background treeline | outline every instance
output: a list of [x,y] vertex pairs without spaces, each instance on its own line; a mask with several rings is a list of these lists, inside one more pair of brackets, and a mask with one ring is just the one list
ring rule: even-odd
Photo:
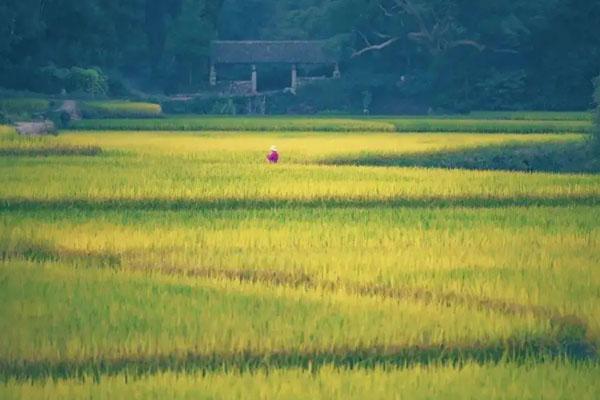
[[127,95],[125,83],[147,91],[176,91],[196,87],[204,78],[209,42],[216,34],[215,26],[222,1],[218,0],[3,0],[0,5],[0,85],[7,88],[59,94],[63,90],[94,94]]
[[596,108],[594,120],[593,137],[593,143],[595,150],[596,154],[600,154],[600,77],[595,79],[595,86],[594,99],[596,104]]
[[[206,90],[209,44],[213,38],[230,39],[328,39],[332,49],[342,56],[343,79],[320,88],[307,88],[295,98],[285,98],[284,110],[303,112],[332,111],[385,113],[441,111],[467,111],[473,109],[537,109],[560,110],[590,109],[592,102],[592,80],[600,71],[600,0],[367,0],[4,0],[0,5],[0,87],[56,94],[62,92],[126,97],[134,93],[188,93]],[[274,87],[287,85],[288,71],[273,67],[273,73],[261,75]],[[317,74],[328,72],[313,70]]]

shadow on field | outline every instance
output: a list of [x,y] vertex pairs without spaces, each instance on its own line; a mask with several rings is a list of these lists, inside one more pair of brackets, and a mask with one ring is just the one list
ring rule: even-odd
[[409,198],[369,199],[336,198],[298,199],[234,199],[230,198],[206,200],[202,199],[168,199],[160,198],[126,199],[28,199],[22,198],[0,199],[0,211],[63,211],[67,209],[86,211],[135,210],[144,211],[210,210],[247,210],[290,208],[355,208],[360,209],[387,208],[472,208],[537,207],[541,206],[554,207],[587,206],[600,205],[600,197],[595,195],[567,195],[552,197],[528,196],[527,195],[502,198],[480,196],[467,197],[431,197]]
[[585,330],[586,323],[582,319],[572,315],[566,316],[550,308],[537,305],[525,305],[508,301],[452,292],[437,292],[422,288],[406,286],[392,286],[373,282],[362,284],[340,280],[326,280],[304,273],[296,271],[209,268],[203,267],[179,267],[138,265],[135,260],[135,252],[117,253],[105,251],[78,251],[59,247],[49,242],[20,238],[14,239],[0,237],[0,261],[21,260],[42,263],[60,262],[89,268],[123,268],[127,270],[142,272],[157,272],[167,275],[234,281],[245,283],[259,284],[335,292],[344,291],[349,294],[364,297],[379,297],[402,301],[414,301],[426,304],[441,304],[449,307],[459,305],[475,309],[514,316],[530,315],[536,318],[554,321],[566,321],[570,324],[580,326]]
[[[393,287],[385,285],[322,280],[304,273],[264,270],[230,270],[203,268],[161,268],[155,271],[165,274],[275,285],[316,290],[342,291],[359,296],[377,296],[391,299],[416,301],[428,304],[461,305],[508,315],[528,315],[549,321],[549,331],[544,334],[532,334],[524,332],[501,341],[412,345],[339,347],[311,350],[285,349],[262,352],[248,349],[237,352],[204,352],[196,350],[154,355],[128,355],[72,360],[26,360],[0,359],[0,381],[10,379],[32,379],[77,377],[124,373],[138,375],[164,371],[179,372],[235,370],[240,371],[275,368],[299,368],[314,370],[326,365],[346,368],[403,367],[411,365],[472,362],[483,363],[504,361],[513,362],[545,362],[551,359],[568,359],[574,361],[598,362],[594,339],[589,338],[585,321],[573,315],[562,315],[556,311],[542,306],[517,304],[501,300],[450,292],[438,293],[425,289],[406,287]],[[85,265],[97,267],[110,267],[119,266],[147,272],[148,267],[123,266],[122,255],[107,253],[80,253],[54,247],[49,243],[12,239],[13,243],[0,251],[3,260],[18,258],[36,261],[70,261],[79,264],[83,258],[89,257]]]
[[121,264],[121,257],[116,254],[87,251],[79,251],[60,248],[50,242],[37,240],[37,241],[20,238],[11,238],[0,233],[0,262],[15,259],[22,259],[34,262],[61,262],[77,264],[79,266],[89,266],[105,268],[118,268]]
[[32,146],[33,147],[0,148],[0,157],[40,157],[63,156],[97,156],[102,154],[102,149],[97,146],[58,146],[46,147],[42,146],[38,147]]
[[[585,330],[586,323],[576,316],[564,316],[558,312],[547,307],[532,305],[527,305],[496,299],[461,294],[454,292],[436,292],[426,289],[407,286],[392,286],[374,283],[361,284],[339,280],[324,280],[305,273],[274,270],[228,269],[221,269],[197,267],[195,268],[163,267],[151,270],[170,275],[178,275],[187,277],[226,280],[248,283],[260,283],[272,286],[279,286],[336,292],[341,290],[353,295],[368,297],[382,297],[387,299],[415,301],[426,304],[439,304],[449,306],[461,305],[476,309],[514,316],[531,315],[537,318],[546,319],[553,321],[567,321],[571,324],[581,326]],[[148,267],[129,266],[130,269],[140,271],[149,271]]]
[[545,144],[512,144],[493,146],[485,146],[469,149],[413,154],[384,155],[378,154],[369,154],[322,160],[320,164],[333,165],[380,166],[415,167],[484,170],[497,170],[539,172],[572,173],[600,173],[600,160],[594,157],[586,143],[547,143]]
[[342,347],[311,351],[289,350],[258,352],[250,350],[233,353],[222,353],[190,351],[191,352],[143,356],[124,356],[112,358],[104,358],[98,357],[68,361],[0,360],[0,380],[14,379],[23,380],[54,378],[62,378],[109,375],[123,373],[134,375],[150,374],[165,371],[173,372],[218,371],[250,371],[258,369],[283,368],[299,368],[314,371],[325,365],[347,368],[404,367],[413,365],[442,364],[459,364],[467,362],[487,363],[492,362],[545,362],[551,359],[568,359],[574,361],[597,361],[595,353],[591,352],[586,344],[570,338],[558,335],[554,337],[517,337],[486,343],[409,346],[372,346]]
[[[460,305],[475,309],[512,316],[521,316],[530,315],[538,319],[548,320],[553,330],[552,341],[560,344],[562,354],[576,358],[593,358],[597,356],[595,347],[588,339],[587,334],[588,328],[585,320],[575,315],[565,315],[556,310],[544,306],[529,304],[521,304],[500,299],[496,299],[454,292],[437,292],[422,288],[406,286],[394,287],[385,284],[346,282],[339,280],[325,280],[300,272],[293,272],[273,270],[244,270],[200,268],[159,268],[159,272],[170,275],[178,275],[203,278],[267,284],[273,286],[282,286],[315,290],[335,291],[344,291],[349,294],[365,297],[379,297],[402,301],[415,301],[425,304],[437,304],[449,307]],[[134,270],[147,270],[147,268],[139,268],[133,267]]]

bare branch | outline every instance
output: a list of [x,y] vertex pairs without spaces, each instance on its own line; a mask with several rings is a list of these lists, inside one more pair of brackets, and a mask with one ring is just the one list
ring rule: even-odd
[[372,45],[368,38],[367,38],[365,34],[364,34],[360,31],[356,31],[358,34],[363,40],[367,46],[371,46]]
[[382,11],[386,17],[393,17],[396,15],[394,14],[383,6],[380,2],[378,5],[378,6]]
[[493,52],[498,53],[499,53],[518,54],[520,53],[516,50],[512,49],[492,49]]
[[422,42],[426,40],[430,39],[430,38],[426,33],[422,32],[411,32],[407,35],[412,41]]
[[381,32],[376,31],[372,32],[378,37],[382,39],[388,39],[392,37],[391,35],[385,34]]
[[432,35],[425,22],[421,13],[415,5],[409,0],[396,0],[397,6],[406,13],[411,16],[414,17],[419,27],[420,32],[420,36],[425,36],[432,40]]
[[480,51],[480,52],[486,49],[486,46],[477,42],[473,40],[457,40],[449,43],[448,46],[450,48],[462,46],[470,46],[474,47]]
[[351,57],[354,58],[363,55],[363,54],[368,52],[380,50],[387,47],[391,45],[400,39],[399,37],[394,37],[392,38],[379,44],[373,45],[368,46],[360,50],[354,51]]
[[[443,53],[449,49],[462,46],[468,46],[473,47],[481,52],[488,48],[484,45],[470,38],[452,40],[452,37],[462,36],[460,29],[456,24],[451,15],[438,15],[436,8],[424,8],[416,0],[393,0],[393,8],[386,4],[383,0],[379,0],[378,5],[385,16],[390,17],[403,14],[412,19],[416,26],[415,31],[407,33],[407,37],[411,40],[429,49],[432,54],[437,55]],[[401,38],[389,35],[375,30],[374,35],[380,39],[385,40],[382,44],[372,44],[365,35],[359,32],[361,36],[366,44],[365,48],[354,52],[352,57],[356,57],[370,51],[379,50],[392,44]]]

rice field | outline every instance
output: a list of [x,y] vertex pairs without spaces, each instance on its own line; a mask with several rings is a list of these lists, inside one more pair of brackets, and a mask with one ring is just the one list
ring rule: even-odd
[[[9,127],[0,128],[0,332],[0,398],[290,398],[297,399],[408,398],[519,398],[594,399],[600,390],[597,349],[600,344],[600,175],[587,173],[544,173],[365,165],[333,162],[371,157],[409,157],[512,146],[583,145],[588,137],[574,130],[557,133],[508,133],[444,132],[403,133],[371,127],[378,119],[347,119],[349,129],[341,129],[337,119],[275,118],[271,130],[254,131],[268,119],[208,119],[206,125],[224,123],[207,130],[98,130],[89,128],[62,132],[56,137],[28,139],[17,137]],[[272,143],[282,152],[279,165],[265,164],[265,154]],[[250,120],[259,125],[236,129]]]
[[472,118],[489,119],[498,119],[521,120],[534,120],[557,121],[575,121],[580,120],[588,121],[593,118],[593,111],[583,112],[564,112],[532,111],[491,111],[493,112],[485,111],[474,111],[469,114]]
[[542,115],[532,114],[529,120],[524,113],[521,119],[508,119],[500,113],[496,119],[489,119],[493,114],[478,117],[476,113],[473,117],[457,118],[406,117],[402,118],[376,117],[366,119],[330,117],[218,117],[172,116],[167,118],[138,120],[126,119],[93,119],[76,121],[70,126],[77,130],[127,130],[148,131],[152,130],[165,131],[286,131],[347,132],[435,132],[510,133],[532,134],[537,133],[588,133],[592,128],[591,114],[572,114],[565,114],[562,120],[542,119]]
[[82,113],[85,118],[156,118],[162,115],[161,105],[157,104],[143,102],[123,101],[97,101],[86,101],[81,103],[80,105]]

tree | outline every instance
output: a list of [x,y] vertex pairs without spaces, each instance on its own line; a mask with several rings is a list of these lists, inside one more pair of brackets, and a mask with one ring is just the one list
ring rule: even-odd
[[528,79],[529,95],[538,101],[537,107],[547,109],[588,109],[592,107],[592,99],[590,95],[593,91],[592,80],[600,71],[600,0],[560,0],[553,9],[548,10],[546,17],[532,34],[532,39],[529,45],[520,50],[526,55],[525,59],[529,61],[526,65]]
[[466,30],[456,18],[457,4],[448,0],[383,0],[376,1],[380,16],[377,21],[385,21],[382,26],[379,22],[376,26],[370,27],[369,32],[357,31],[364,45],[355,50],[351,56],[358,57],[368,52],[381,50],[405,38],[426,49],[435,56],[445,53],[449,49],[461,46],[470,46],[482,51],[486,46],[478,41],[477,37]]
[[168,26],[171,20],[180,14],[182,5],[182,0],[145,0],[145,22],[144,27],[147,40],[148,52],[153,76],[157,76],[159,66],[163,59],[165,49],[168,30]]
[[[353,93],[358,104],[364,91],[373,93],[373,112],[384,103],[420,103],[419,109],[438,108],[447,110],[536,108],[543,109],[584,109],[592,107],[590,80],[600,72],[600,0],[201,0],[3,0],[0,4],[0,85],[18,89],[38,90],[55,93],[62,88],[61,76],[73,67],[88,69],[101,68],[114,83],[116,77],[129,78],[133,85],[147,91],[169,88],[173,90],[198,88],[207,75],[209,43],[217,34],[221,39],[304,40],[327,40],[328,49],[342,56],[344,93]],[[313,71],[319,74],[331,73],[316,66]]]
[[181,12],[173,21],[168,33],[167,40],[167,51],[174,56],[177,63],[184,68],[187,77],[186,82],[188,87],[192,87],[195,82],[194,72],[197,71],[204,77],[207,71],[207,62],[209,54],[210,41],[216,36],[216,24],[218,14],[222,5],[223,0],[183,0]]
[[596,106],[595,113],[592,143],[594,149],[594,153],[600,158],[600,75],[594,79],[594,85],[595,89],[594,94],[594,98]]
[[44,32],[45,26],[42,16],[47,5],[47,1],[39,0],[5,0],[0,5],[0,63],[15,62],[19,61],[20,56],[24,56],[28,42],[34,41]]
[[275,2],[260,0],[225,0],[219,13],[218,20],[218,31],[220,39],[237,40],[259,39],[262,38],[264,29],[270,25],[272,16],[275,12]]

